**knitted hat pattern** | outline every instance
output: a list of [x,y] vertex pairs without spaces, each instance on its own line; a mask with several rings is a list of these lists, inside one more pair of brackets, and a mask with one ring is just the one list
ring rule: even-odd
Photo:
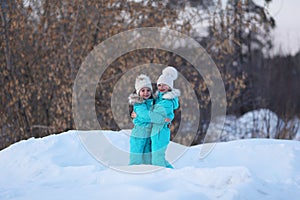
[[146,87],[150,89],[152,94],[152,85],[151,81],[149,77],[143,74],[139,75],[136,79],[135,84],[135,89],[137,94],[139,94],[139,92],[142,88]]
[[158,78],[157,82],[157,86],[159,84],[165,84],[169,86],[171,88],[173,88],[173,84],[174,80],[176,80],[178,77],[178,73],[176,69],[173,67],[169,66],[164,69],[163,68],[162,75]]

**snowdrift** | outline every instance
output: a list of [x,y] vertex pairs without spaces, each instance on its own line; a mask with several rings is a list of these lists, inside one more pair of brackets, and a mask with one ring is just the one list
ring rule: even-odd
[[[212,151],[203,159],[199,159],[199,152],[204,145],[190,146],[174,164],[175,169],[161,169],[151,173],[133,174],[117,171],[104,165],[88,152],[78,135],[84,133],[80,131],[70,131],[59,134],[37,139],[33,138],[19,142],[5,149],[0,152],[0,200],[12,199],[16,200],[63,199],[132,199],[173,199],[269,199],[298,199],[300,195],[300,141],[265,139],[251,139],[217,143]],[[125,150],[129,148],[129,130],[123,130],[118,132],[110,131],[94,131],[94,133],[103,134],[115,145]],[[146,166],[130,166],[134,168],[142,168]],[[170,146],[179,145],[171,142]]]

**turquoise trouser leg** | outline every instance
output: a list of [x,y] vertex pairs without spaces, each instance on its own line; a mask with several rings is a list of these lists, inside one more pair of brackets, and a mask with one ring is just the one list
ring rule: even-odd
[[150,138],[144,138],[130,137],[130,160],[129,164],[132,165],[147,164],[151,164],[151,143]]
[[159,133],[151,136],[151,140],[152,156],[152,164],[154,165],[166,167],[170,168],[174,168],[173,167],[165,158],[166,155],[165,155],[170,139],[170,133],[167,129],[166,131],[161,130]]
[[152,161],[151,155],[152,157],[151,150],[151,139],[150,137],[145,139],[146,140],[145,143],[143,157],[143,163],[146,164],[151,164],[151,159]]
[[154,165],[161,166],[169,168],[173,168],[173,167],[165,158],[165,156],[166,148],[161,148],[163,149],[153,151],[152,154],[152,164]]

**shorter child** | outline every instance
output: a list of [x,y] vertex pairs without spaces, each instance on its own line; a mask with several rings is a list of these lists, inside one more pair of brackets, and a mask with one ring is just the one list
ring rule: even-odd
[[151,126],[149,114],[149,110],[152,109],[153,104],[152,87],[151,79],[147,76],[142,74],[136,78],[135,85],[136,93],[129,96],[129,104],[133,106],[133,110],[136,114],[136,116],[133,120],[134,126],[130,138],[130,160],[129,165],[147,164],[151,164],[151,141],[150,136],[151,130]]

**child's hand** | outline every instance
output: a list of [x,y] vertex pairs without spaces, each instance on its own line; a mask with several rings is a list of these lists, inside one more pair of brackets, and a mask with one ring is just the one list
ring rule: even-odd
[[165,122],[170,122],[171,121],[170,118],[165,118]]
[[135,116],[137,116],[135,112],[133,111],[131,114],[131,118],[133,118],[133,119],[137,117]]

